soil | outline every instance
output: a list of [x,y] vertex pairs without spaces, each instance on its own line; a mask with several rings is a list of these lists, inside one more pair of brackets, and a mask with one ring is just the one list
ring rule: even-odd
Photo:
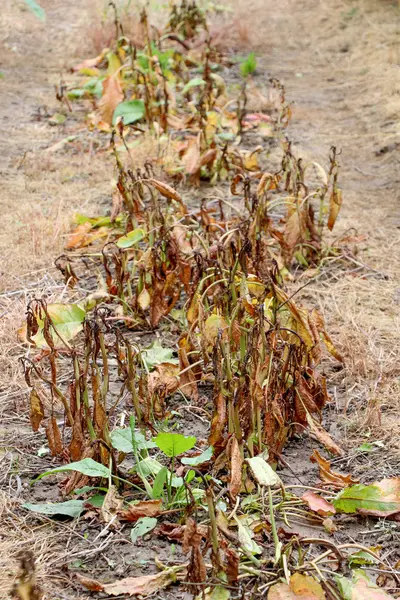
[[[329,149],[333,144],[341,149],[341,184],[346,198],[335,238],[354,230],[367,237],[355,247],[355,262],[318,278],[299,295],[304,302],[322,309],[335,342],[346,357],[346,367],[337,370],[330,361],[325,362],[333,402],[324,413],[324,424],[346,450],[346,455],[332,463],[336,469],[368,482],[400,474],[400,445],[398,409],[400,405],[400,342],[399,289],[400,262],[399,151],[400,147],[399,8],[397,2],[365,0],[322,2],[315,0],[283,0],[279,3],[261,1],[235,5],[236,29],[232,28],[232,44],[246,45],[246,27],[259,56],[255,81],[261,85],[265,72],[285,83],[287,96],[293,103],[293,117],[287,132],[297,154],[326,166]],[[103,3],[95,0],[84,4],[62,0],[41,0],[48,19],[43,25],[28,12],[20,0],[5,0],[0,27],[0,131],[2,228],[0,232],[2,293],[0,297],[0,315],[6,320],[2,353],[0,459],[2,465],[0,597],[8,598],[17,573],[19,551],[31,549],[36,557],[38,580],[48,598],[88,598],[73,574],[77,572],[103,581],[156,572],[155,557],[167,565],[186,561],[178,543],[174,548],[162,538],[149,536],[131,548],[130,527],[104,532],[95,515],[72,522],[32,516],[20,507],[22,502],[59,501],[61,492],[53,480],[44,480],[32,487],[29,480],[56,464],[48,456],[38,457],[46,437],[31,431],[26,410],[27,391],[17,363],[25,351],[14,336],[23,316],[27,298],[45,293],[50,298],[62,295],[64,286],[52,263],[61,250],[74,211],[98,214],[111,197],[112,160],[86,129],[83,110],[75,109],[63,125],[51,125],[48,118],[61,110],[54,92],[71,65],[95,54],[97,24]],[[343,518],[333,538],[318,525],[294,523],[294,529],[303,535],[389,548],[399,546],[400,530],[397,524],[363,518]],[[306,434],[291,441],[283,454],[285,465],[278,471],[285,484],[317,485],[318,468],[308,460],[317,443]],[[186,434],[207,437],[207,393],[198,406],[182,408],[178,402],[170,404]],[[361,454],[356,448],[363,441],[381,441],[372,454]],[[189,598],[193,595],[176,588],[160,593],[159,598]],[[73,144],[54,145],[73,136]]]

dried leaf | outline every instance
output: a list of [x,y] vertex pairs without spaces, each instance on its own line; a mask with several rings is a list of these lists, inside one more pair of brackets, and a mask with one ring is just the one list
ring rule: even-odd
[[102,591],[111,596],[121,596],[125,595],[132,596],[147,596],[156,592],[168,586],[176,581],[177,573],[182,567],[171,567],[159,573],[152,575],[136,577],[130,577],[107,584],[103,584],[95,580],[78,575],[78,579],[83,586],[92,591]]
[[62,453],[63,449],[61,434],[55,417],[53,415],[50,419],[46,429],[46,435],[48,442],[50,450],[53,456],[56,456]]
[[118,511],[118,515],[121,520],[125,520],[130,522],[134,522],[143,517],[156,517],[161,513],[162,509],[162,500],[150,500],[148,501],[141,501],[136,504],[132,504],[126,509]]
[[321,443],[323,445],[333,454],[339,456],[343,456],[344,452],[340,447],[324,429],[321,425],[316,422],[308,413],[307,415],[307,420],[310,430]]
[[319,474],[321,481],[332,484],[336,489],[341,489],[350,485],[356,484],[358,480],[353,479],[351,475],[343,475],[331,470],[330,462],[328,460],[321,456],[318,450],[314,449],[313,454],[310,458],[311,461],[319,465]]
[[108,490],[102,505],[100,509],[101,516],[104,523],[108,524],[112,522],[115,526],[118,524],[117,516],[123,505],[123,500],[117,496],[117,491],[115,486],[111,485]]
[[120,81],[118,75],[109,75],[103,82],[103,93],[98,106],[103,121],[109,125],[111,125],[114,112],[119,103],[123,101],[124,95],[122,91]]
[[[164,182],[159,181],[151,178],[147,180],[149,184],[156,188],[164,197],[174,200],[178,202],[183,206],[184,206],[182,198],[180,194],[173,188],[169,185]],[[185,211],[186,213],[186,206]]]
[[35,388],[32,388],[30,395],[30,420],[33,432],[37,432],[44,417],[44,408],[43,403],[38,393]]
[[342,195],[342,190],[334,186],[330,198],[329,208],[328,225],[329,230],[333,229],[335,223],[341,208],[343,200]]
[[320,496],[311,491],[307,491],[302,497],[302,500],[305,501],[309,508],[314,512],[322,516],[327,516],[332,515],[336,513],[334,506]]
[[155,370],[148,375],[148,389],[151,396],[155,393],[161,394],[164,397],[176,391],[179,386],[179,365],[171,363],[162,363],[155,366]]
[[233,500],[235,500],[242,487],[242,471],[243,459],[240,450],[239,443],[234,435],[229,442],[229,451],[231,463],[231,475],[229,487],[229,491],[231,496]]

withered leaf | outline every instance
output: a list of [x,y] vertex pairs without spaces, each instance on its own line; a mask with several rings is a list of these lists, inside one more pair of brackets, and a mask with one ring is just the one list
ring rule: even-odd
[[143,517],[156,517],[161,513],[162,509],[162,500],[149,500],[147,501],[142,501],[131,505],[126,509],[118,511],[118,515],[121,520],[125,520],[130,522],[134,522]]
[[242,474],[243,458],[240,451],[240,447],[238,441],[234,435],[229,442],[229,450],[231,462],[231,474],[229,487],[229,491],[231,496],[233,500],[235,500],[242,487]]
[[175,581],[177,577],[177,572],[181,569],[178,567],[172,567],[154,575],[150,575],[137,577],[129,577],[121,580],[106,584],[78,575],[78,579],[83,586],[92,591],[102,591],[111,596],[122,596],[126,595],[131,596],[147,596],[156,592],[168,586]]
[[109,75],[103,82],[103,93],[98,105],[101,116],[104,122],[111,126],[114,112],[116,108],[124,99],[124,95],[121,88],[121,84],[118,75]]
[[118,525],[117,517],[118,513],[121,509],[123,504],[123,500],[118,497],[116,487],[113,485],[111,485],[108,490],[100,510],[101,517],[103,522],[107,524],[113,522],[114,525]]
[[335,507],[322,497],[311,491],[307,491],[302,497],[302,499],[308,506],[312,511],[322,516],[327,516],[332,515],[336,513]]
[[319,466],[319,475],[322,482],[329,484],[336,489],[341,489],[354,484],[358,482],[358,480],[353,479],[351,475],[343,475],[337,472],[331,470],[330,462],[326,459],[322,457],[318,450],[314,449],[313,454],[310,459],[313,463],[317,463]]
[[48,442],[50,450],[53,456],[56,456],[62,453],[63,449],[61,434],[55,417],[53,415],[50,419],[46,429],[46,435]]
[[335,224],[337,218],[340,211],[343,200],[342,195],[342,190],[338,188],[334,185],[330,198],[329,206],[328,225],[329,230],[332,230]]
[[307,422],[309,427],[311,431],[314,435],[329,451],[338,456],[342,456],[345,452],[340,447],[324,429],[321,425],[316,422],[308,413],[307,415]]
[[36,389],[32,388],[30,395],[30,419],[32,430],[36,432],[39,428],[42,421],[44,417],[44,408],[43,403]]

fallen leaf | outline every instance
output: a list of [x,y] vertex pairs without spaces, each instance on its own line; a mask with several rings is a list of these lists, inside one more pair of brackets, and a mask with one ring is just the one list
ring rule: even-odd
[[179,567],[172,567],[153,575],[134,577],[129,577],[121,580],[106,584],[84,577],[77,575],[78,580],[83,586],[92,591],[101,591],[111,596],[127,595],[132,596],[138,595],[143,596],[147,596],[156,592],[168,586],[177,580],[177,572],[183,568]]
[[342,490],[332,502],[338,512],[351,513],[357,512],[366,515],[389,518],[395,520],[400,520],[400,477],[388,478],[370,485],[357,484]]
[[330,462],[326,459],[322,457],[318,450],[314,449],[313,454],[310,458],[311,462],[319,464],[319,476],[321,480],[325,483],[331,484],[333,488],[340,489],[359,482],[357,480],[353,479],[351,475],[343,475],[337,472],[331,470]]
[[367,578],[366,574],[358,570],[353,576],[353,580],[350,580],[342,576],[336,576],[335,579],[341,593],[341,597],[345,600],[393,600],[393,597],[377,586]]
[[247,458],[246,461],[250,468],[257,483],[262,486],[274,487],[274,486],[283,484],[280,478],[268,463],[261,456],[257,456],[252,458]]
[[322,587],[313,577],[296,573],[290,577],[290,586],[286,583],[278,583],[272,586],[268,594],[268,600],[296,600],[299,598],[302,600],[325,600],[326,596]]
[[327,516],[332,515],[336,513],[334,506],[320,496],[311,491],[307,491],[302,497],[302,499],[308,506],[312,511],[322,516]]
[[162,509],[162,500],[149,500],[147,501],[141,501],[136,504],[132,504],[126,509],[118,511],[118,515],[121,520],[125,520],[130,522],[134,522],[143,517],[156,517],[161,513]]

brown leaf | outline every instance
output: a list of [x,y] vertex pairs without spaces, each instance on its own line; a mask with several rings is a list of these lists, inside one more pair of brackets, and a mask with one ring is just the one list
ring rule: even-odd
[[118,511],[118,515],[121,520],[125,520],[130,522],[134,522],[143,517],[156,517],[161,513],[162,509],[162,500],[150,500],[148,501],[142,501],[135,504],[130,505],[128,509]]
[[222,393],[219,393],[214,400],[215,410],[213,418],[211,423],[211,427],[209,439],[209,443],[214,449],[220,447],[222,444],[224,436],[224,432],[227,418],[227,414],[226,401]]
[[153,328],[157,327],[161,319],[171,311],[180,297],[180,283],[179,283],[176,271],[169,272],[164,281],[156,281],[153,286],[153,292],[150,319],[151,325]]
[[311,491],[307,491],[302,497],[302,500],[306,502],[310,509],[320,515],[325,517],[336,513],[334,506],[320,496]]
[[310,430],[326,449],[333,453],[334,455],[341,456],[345,453],[342,449],[323,428],[320,424],[319,424],[307,413],[307,420]]
[[233,500],[235,500],[242,487],[242,474],[243,458],[241,454],[239,444],[235,436],[233,436],[229,443],[229,450],[231,462],[231,475],[229,487],[229,491],[231,496]]
[[87,59],[71,68],[72,71],[75,72],[79,71],[82,69],[90,69],[96,67],[103,59],[106,54],[109,51],[108,48],[102,51],[101,54],[91,59]]
[[179,349],[179,362],[180,372],[185,371],[180,376],[179,386],[186,397],[190,397],[195,403],[199,397],[198,388],[195,374],[190,367],[190,365],[187,353],[187,349],[188,341],[186,337],[181,337],[178,343]]
[[48,442],[50,450],[53,456],[56,456],[62,453],[63,449],[63,445],[62,443],[61,434],[57,422],[53,415],[50,419],[46,429],[46,435]]
[[322,457],[318,450],[314,449],[313,454],[310,459],[313,463],[317,463],[319,466],[319,474],[321,481],[328,483],[336,489],[342,489],[351,485],[358,483],[358,480],[353,479],[351,475],[343,475],[331,470],[330,462],[326,459]]
[[103,584],[95,580],[80,576],[78,578],[81,584],[88,589],[92,591],[102,591],[111,596],[127,595],[132,596],[136,595],[147,596],[156,592],[168,586],[176,580],[177,567],[173,567],[159,573],[152,575],[136,577],[130,577],[107,584]]
[[43,403],[38,393],[34,387],[30,394],[30,420],[33,432],[37,432],[44,417],[44,408]]
[[117,106],[123,101],[124,97],[121,87],[120,81],[118,75],[109,75],[103,82],[103,93],[98,105],[102,120],[111,126],[114,112]]
[[118,513],[121,509],[123,504],[123,500],[117,496],[117,491],[114,485],[111,485],[108,490],[101,507],[100,512],[103,522],[107,524],[113,522],[114,526],[118,525],[118,521],[117,517]]
[[[156,188],[164,197],[174,200],[178,202],[183,206],[184,206],[182,198],[180,194],[173,188],[169,185],[164,182],[159,181],[151,178],[147,180],[149,184]],[[185,212],[187,212],[186,207],[185,208]]]
[[84,449],[84,440],[82,424],[82,417],[80,413],[76,413],[74,419],[71,441],[69,447],[70,456],[73,461],[77,461],[81,459]]
[[333,229],[335,223],[341,208],[343,199],[342,198],[342,190],[338,188],[334,185],[334,187],[330,197],[329,210],[328,222],[328,226],[329,230]]
[[171,394],[177,390],[179,386],[179,365],[171,363],[162,363],[155,366],[155,370],[148,375],[148,389],[150,394],[160,393],[164,396]]
[[186,524],[183,537],[182,550],[186,555],[191,548],[191,556],[187,574],[187,581],[194,583],[206,582],[206,569],[203,557],[200,548],[202,536],[197,530],[197,523],[190,517],[186,520]]
[[76,576],[79,582],[82,585],[86,588],[91,591],[103,591],[105,586],[101,583],[93,579],[84,576],[76,572]]

